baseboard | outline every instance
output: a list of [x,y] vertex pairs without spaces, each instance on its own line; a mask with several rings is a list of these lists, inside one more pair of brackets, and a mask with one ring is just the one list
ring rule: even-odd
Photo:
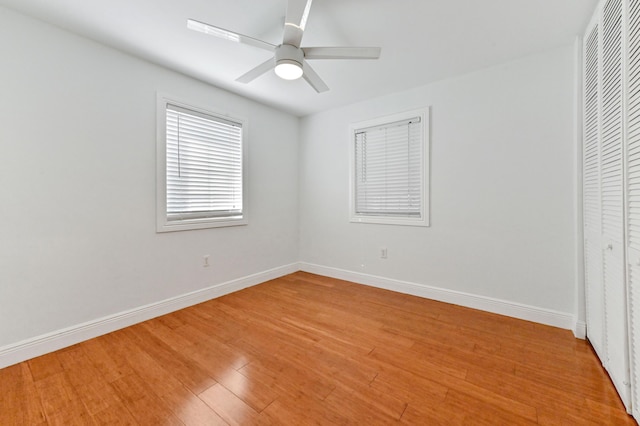
[[303,262],[299,262],[268,270],[154,303],[42,335],[0,348],[0,368],[6,367],[138,323],[273,279],[299,271],[312,273],[435,300],[571,330],[577,338],[584,339],[586,335],[586,324],[582,321],[577,321],[572,315],[560,312],[502,300],[420,284]]
[[503,300],[456,291],[420,284],[392,279],[341,269],[303,262],[299,262],[299,266],[302,271],[344,280],[435,300],[485,311],[552,326],[565,329],[572,330],[577,338],[584,338],[586,328],[583,323],[577,323],[573,315],[565,313]]
[[584,321],[574,320],[574,327],[572,330],[576,338],[584,340],[586,339],[586,322]]
[[0,369],[9,366],[101,335],[181,309],[273,279],[299,271],[298,264],[294,263],[211,286],[206,288],[126,311],[111,315],[53,332],[42,335],[0,348]]

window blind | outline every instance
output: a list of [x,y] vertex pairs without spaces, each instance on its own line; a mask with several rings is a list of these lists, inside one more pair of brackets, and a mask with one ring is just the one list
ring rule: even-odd
[[422,145],[422,129],[419,116],[411,119],[358,130],[355,131],[355,213],[359,215],[398,217],[421,217],[422,167],[423,162]]
[[243,210],[242,199],[242,124],[231,121],[167,103],[166,114],[166,177],[167,221],[206,218],[223,218],[242,217]]

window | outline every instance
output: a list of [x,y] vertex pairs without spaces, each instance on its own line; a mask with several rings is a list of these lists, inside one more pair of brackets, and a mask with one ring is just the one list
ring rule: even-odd
[[246,153],[245,124],[243,120],[223,116],[158,95],[158,136],[157,231],[162,232],[247,224],[244,158]]
[[428,109],[422,109],[355,124],[350,127],[351,145],[351,221],[373,223],[424,226],[429,226],[428,166],[429,162],[429,116]]

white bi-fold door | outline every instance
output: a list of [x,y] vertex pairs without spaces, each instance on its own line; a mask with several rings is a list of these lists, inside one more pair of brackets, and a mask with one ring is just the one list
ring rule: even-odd
[[627,276],[629,271],[627,267],[628,214],[626,209],[629,205],[628,176],[629,161],[625,121],[627,80],[626,75],[627,54],[626,50],[627,12],[628,0],[603,0],[584,38],[583,49],[584,126],[583,153],[583,176],[585,239],[585,291],[587,303],[587,336],[608,372],[627,409],[632,407],[630,376],[629,290]]

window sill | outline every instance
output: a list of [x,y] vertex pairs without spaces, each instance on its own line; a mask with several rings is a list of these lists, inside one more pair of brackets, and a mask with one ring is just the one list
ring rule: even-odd
[[353,216],[350,218],[350,222],[355,223],[381,224],[386,225],[416,226],[425,227],[430,226],[429,222],[424,218],[395,218],[391,217],[369,216]]
[[220,219],[198,219],[175,221],[169,221],[162,223],[158,223],[156,231],[158,233],[181,231],[225,227],[248,225],[248,217],[241,217],[243,218],[232,219],[228,218]]

